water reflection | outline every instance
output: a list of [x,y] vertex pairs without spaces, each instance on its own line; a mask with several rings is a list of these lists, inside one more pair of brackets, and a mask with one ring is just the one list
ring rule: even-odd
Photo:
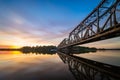
[[93,61],[83,58],[71,55],[67,55],[63,53],[58,53],[59,56],[64,63],[68,64],[69,68],[69,69],[76,79],[77,80],[120,80],[120,75],[119,77],[120,71],[120,67],[107,64],[100,63],[95,61]]
[[[80,63],[78,60],[76,62],[76,57],[73,58],[75,59],[70,58],[66,56],[62,57],[59,55],[59,56],[55,53],[43,53],[37,52],[23,53],[20,51],[0,51],[0,80],[76,80],[74,79],[79,80],[120,80],[120,79],[114,79],[111,77],[106,77],[106,75],[104,75]],[[109,56],[109,58],[106,58],[104,60],[107,59],[109,59],[109,62],[111,62],[110,60],[116,61],[115,60],[116,57],[118,64],[120,60],[119,56],[118,58],[117,58],[119,51],[109,51],[103,52],[100,51],[95,53],[92,52],[84,54],[73,54],[72,52],[71,56],[75,56],[73,55],[79,56],[85,58],[92,59],[97,61],[102,59],[103,60],[104,56]],[[115,71],[120,72],[120,68],[119,67],[115,67],[113,71]],[[97,76],[103,76],[101,77],[95,77],[95,74],[97,74]],[[111,70],[108,66],[107,69]],[[81,73],[81,69],[82,71],[84,73]],[[67,63],[67,65],[65,64],[64,63]],[[86,73],[87,75],[87,76],[85,75]],[[114,56],[113,54],[114,52]],[[58,57],[60,56],[60,58]],[[111,56],[111,60],[110,58]],[[101,66],[100,64],[99,66]],[[63,62],[62,61],[63,59]],[[83,66],[80,66],[81,65]],[[84,66],[86,67],[83,67]],[[90,73],[92,74],[89,74]]]
[[68,71],[67,66],[68,65],[64,65],[60,59],[57,54],[52,55],[48,54],[37,54],[36,56],[36,53],[24,54],[22,52],[6,51],[0,51],[0,80],[74,80],[74,79],[70,72]]
[[57,53],[55,52],[24,52],[20,51],[24,54],[33,54],[37,55],[41,54],[48,55],[53,55]]
[[96,61],[109,64],[113,65],[118,66],[120,67],[120,50],[98,50],[98,51],[94,53],[92,52],[84,54],[75,54],[73,55],[81,57],[85,58]]

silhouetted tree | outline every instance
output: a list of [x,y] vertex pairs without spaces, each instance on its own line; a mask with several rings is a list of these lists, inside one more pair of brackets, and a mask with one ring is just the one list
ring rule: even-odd
[[57,47],[55,46],[39,46],[33,47],[35,46],[29,47],[30,46],[25,46],[21,48],[21,51],[24,53],[31,53],[29,52],[36,53],[40,53],[44,54],[49,53],[47,54],[52,54],[56,53],[57,49]]

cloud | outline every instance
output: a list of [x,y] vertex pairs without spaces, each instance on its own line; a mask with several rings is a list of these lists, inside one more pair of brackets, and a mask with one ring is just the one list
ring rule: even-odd
[[[36,24],[38,25],[32,23],[28,20],[19,15],[20,14],[14,13],[13,12],[9,14],[7,20],[9,22],[5,22],[2,27],[0,27],[1,29],[4,25],[5,27],[1,30],[0,31],[0,32],[2,36],[3,44],[9,44],[10,44],[10,45],[14,43],[14,45],[27,45],[25,44],[29,45],[27,44],[35,45],[40,44],[45,45],[49,44],[58,45],[58,41],[59,42],[61,41],[58,39],[62,38],[61,39],[67,35],[68,31],[66,30],[58,30],[58,32],[54,31],[53,30],[54,27],[49,28],[51,29],[47,28],[48,26],[46,28],[42,26],[47,26],[45,25],[40,25]],[[6,42],[7,40],[7,43]]]
[[[60,5],[54,5],[56,6],[55,9],[51,9],[50,8],[47,4],[45,8],[44,7],[44,6],[38,5],[32,9],[28,8],[32,5],[31,4],[29,5],[24,4],[22,7],[20,3],[19,6],[15,4],[11,5],[5,5],[8,7],[0,7],[0,13],[1,11],[0,20],[0,38],[1,42],[0,45],[18,45],[22,46],[27,45],[58,45],[64,38],[68,37],[69,33],[73,30],[80,21],[82,19],[83,15],[85,16],[86,12],[85,14],[78,14],[82,12],[80,11],[78,12],[77,10],[73,12],[71,10],[71,6],[69,9],[69,6],[64,8],[65,4],[63,7]],[[108,39],[108,42],[101,42],[90,44],[87,45],[89,46],[93,46],[96,44],[100,45],[95,47],[115,47],[116,44],[116,47],[119,47],[119,42],[118,42],[120,39],[119,37],[118,39],[109,41]],[[58,11],[58,7],[62,9],[60,9]],[[75,5],[73,5],[73,10],[74,8]],[[103,46],[102,46],[103,44],[107,44]],[[116,42],[116,43],[113,42],[117,41]],[[54,8],[54,6],[52,7]],[[39,8],[40,7],[42,8]],[[23,8],[25,9],[22,9]],[[38,10],[39,9],[41,10]],[[48,9],[50,10],[47,10]],[[70,10],[67,10],[68,9]],[[48,13],[49,12],[51,13]]]

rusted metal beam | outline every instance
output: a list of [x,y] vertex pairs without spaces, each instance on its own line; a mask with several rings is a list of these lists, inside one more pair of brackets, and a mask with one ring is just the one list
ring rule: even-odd
[[[120,34],[120,19],[116,19],[120,17],[120,12],[117,10],[120,10],[119,7],[120,9],[120,5],[117,4],[120,4],[120,0],[115,0],[114,3],[113,3],[107,8],[105,8],[104,10],[103,6],[107,1],[111,1],[109,0],[104,0],[88,15],[71,33],[70,33],[68,38],[63,40],[59,45],[58,48],[62,48],[75,45],[80,44],[91,42],[97,41],[101,40],[115,37],[120,36],[120,35],[117,34]],[[101,7],[102,9],[103,7],[104,11],[101,11]],[[106,7],[105,5],[104,7]],[[93,18],[94,17],[96,18]]]

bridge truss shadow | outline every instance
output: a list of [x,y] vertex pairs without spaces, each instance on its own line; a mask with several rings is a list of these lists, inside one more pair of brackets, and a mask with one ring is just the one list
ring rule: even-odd
[[69,55],[62,53],[59,52],[58,54],[62,61],[66,64],[68,64],[69,69],[70,71],[76,79],[77,80],[120,80],[120,74],[119,76],[120,72],[120,67],[111,65],[98,62],[90,60],[75,56],[71,55]]

